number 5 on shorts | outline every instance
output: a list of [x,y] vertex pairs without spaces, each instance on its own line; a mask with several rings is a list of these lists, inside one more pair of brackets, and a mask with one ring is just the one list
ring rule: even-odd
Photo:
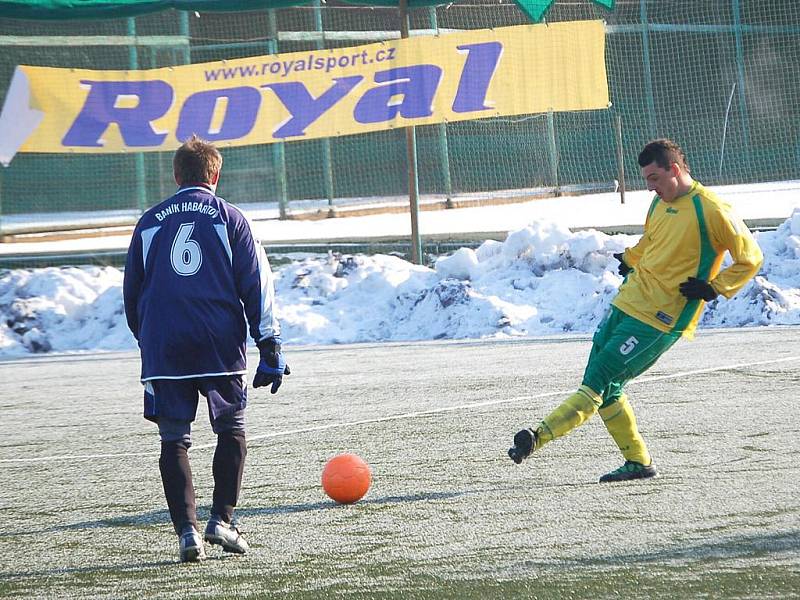
[[623,355],[627,355],[631,353],[635,348],[639,341],[635,336],[630,336],[619,348],[619,352]]

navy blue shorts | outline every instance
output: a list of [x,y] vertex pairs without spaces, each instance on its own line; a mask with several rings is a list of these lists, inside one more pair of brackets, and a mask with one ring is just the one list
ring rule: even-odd
[[213,424],[220,417],[231,415],[244,409],[247,403],[247,388],[242,375],[228,375],[224,376],[202,377],[187,379],[156,379],[145,382],[144,403],[144,418],[157,422],[159,418],[191,422],[195,420],[200,393],[206,397],[210,420]]

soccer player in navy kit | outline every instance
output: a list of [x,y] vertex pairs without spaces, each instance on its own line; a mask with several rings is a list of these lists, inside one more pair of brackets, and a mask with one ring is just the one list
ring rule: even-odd
[[205,542],[221,545],[224,551],[244,554],[249,548],[232,519],[239,495],[246,452],[244,410],[247,402],[246,371],[246,344],[248,329],[261,354],[253,384],[254,388],[269,385],[274,395],[289,371],[281,352],[280,327],[274,313],[274,283],[265,252],[253,235],[249,223],[239,210],[214,194],[223,160],[215,146],[194,136],[175,152],[173,166],[178,192],[144,213],[135,228],[127,256],[123,288],[127,323],[140,345],[142,365],[141,380],[144,385],[144,417],[158,424],[161,441],[160,472],[173,526],[178,535],[181,562],[198,561],[206,557],[197,522],[195,496],[187,451],[191,444],[191,424],[195,417],[200,393],[206,398],[210,422],[218,440],[213,460],[214,488],[211,515],[204,533]]

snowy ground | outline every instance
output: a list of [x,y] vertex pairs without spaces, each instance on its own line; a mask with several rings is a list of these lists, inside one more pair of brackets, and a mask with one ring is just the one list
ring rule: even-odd
[[[593,331],[621,283],[612,254],[636,243],[637,236],[621,234],[610,236],[594,230],[573,232],[562,223],[540,219],[510,233],[504,242],[488,240],[475,250],[464,248],[437,261],[434,268],[415,265],[395,256],[306,256],[276,270],[276,288],[284,341],[290,344],[319,344],[411,340],[524,336]],[[0,274],[0,358],[33,353],[132,349],[137,346],[125,323],[121,291],[122,271],[108,267],[9,270]],[[756,233],[766,259],[759,275],[732,299],[711,302],[701,322],[702,327],[800,324],[800,208],[775,231]]]
[[[245,556],[231,556],[206,546],[210,558],[202,565],[180,565],[158,471],[160,444],[156,426],[143,419],[138,353],[129,352],[0,361],[0,503],[3,519],[0,547],[0,597],[4,600],[250,599],[457,600],[516,599],[554,600],[797,599],[800,588],[800,514],[796,372],[800,361],[800,327],[765,327],[708,331],[693,342],[681,342],[626,388],[661,477],[631,484],[596,484],[598,476],[621,465],[621,455],[598,417],[518,466],[505,453],[519,426],[529,426],[574,391],[591,345],[587,336],[293,347],[289,358],[294,372],[275,397],[261,389],[250,392],[247,411],[248,453],[237,516],[252,550]],[[326,460],[341,452],[355,452],[371,465],[374,481],[366,497],[354,505],[336,505],[325,497],[319,478]],[[190,454],[201,526],[205,525],[211,501],[214,436],[201,409],[195,423]]]

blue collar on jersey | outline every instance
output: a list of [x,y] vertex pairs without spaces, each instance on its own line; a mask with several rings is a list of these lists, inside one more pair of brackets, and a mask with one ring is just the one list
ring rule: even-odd
[[181,187],[176,191],[175,195],[176,195],[185,191],[194,190],[199,190],[206,191],[210,193],[214,194],[211,188],[208,184],[201,183],[199,184],[193,184],[187,187]]

